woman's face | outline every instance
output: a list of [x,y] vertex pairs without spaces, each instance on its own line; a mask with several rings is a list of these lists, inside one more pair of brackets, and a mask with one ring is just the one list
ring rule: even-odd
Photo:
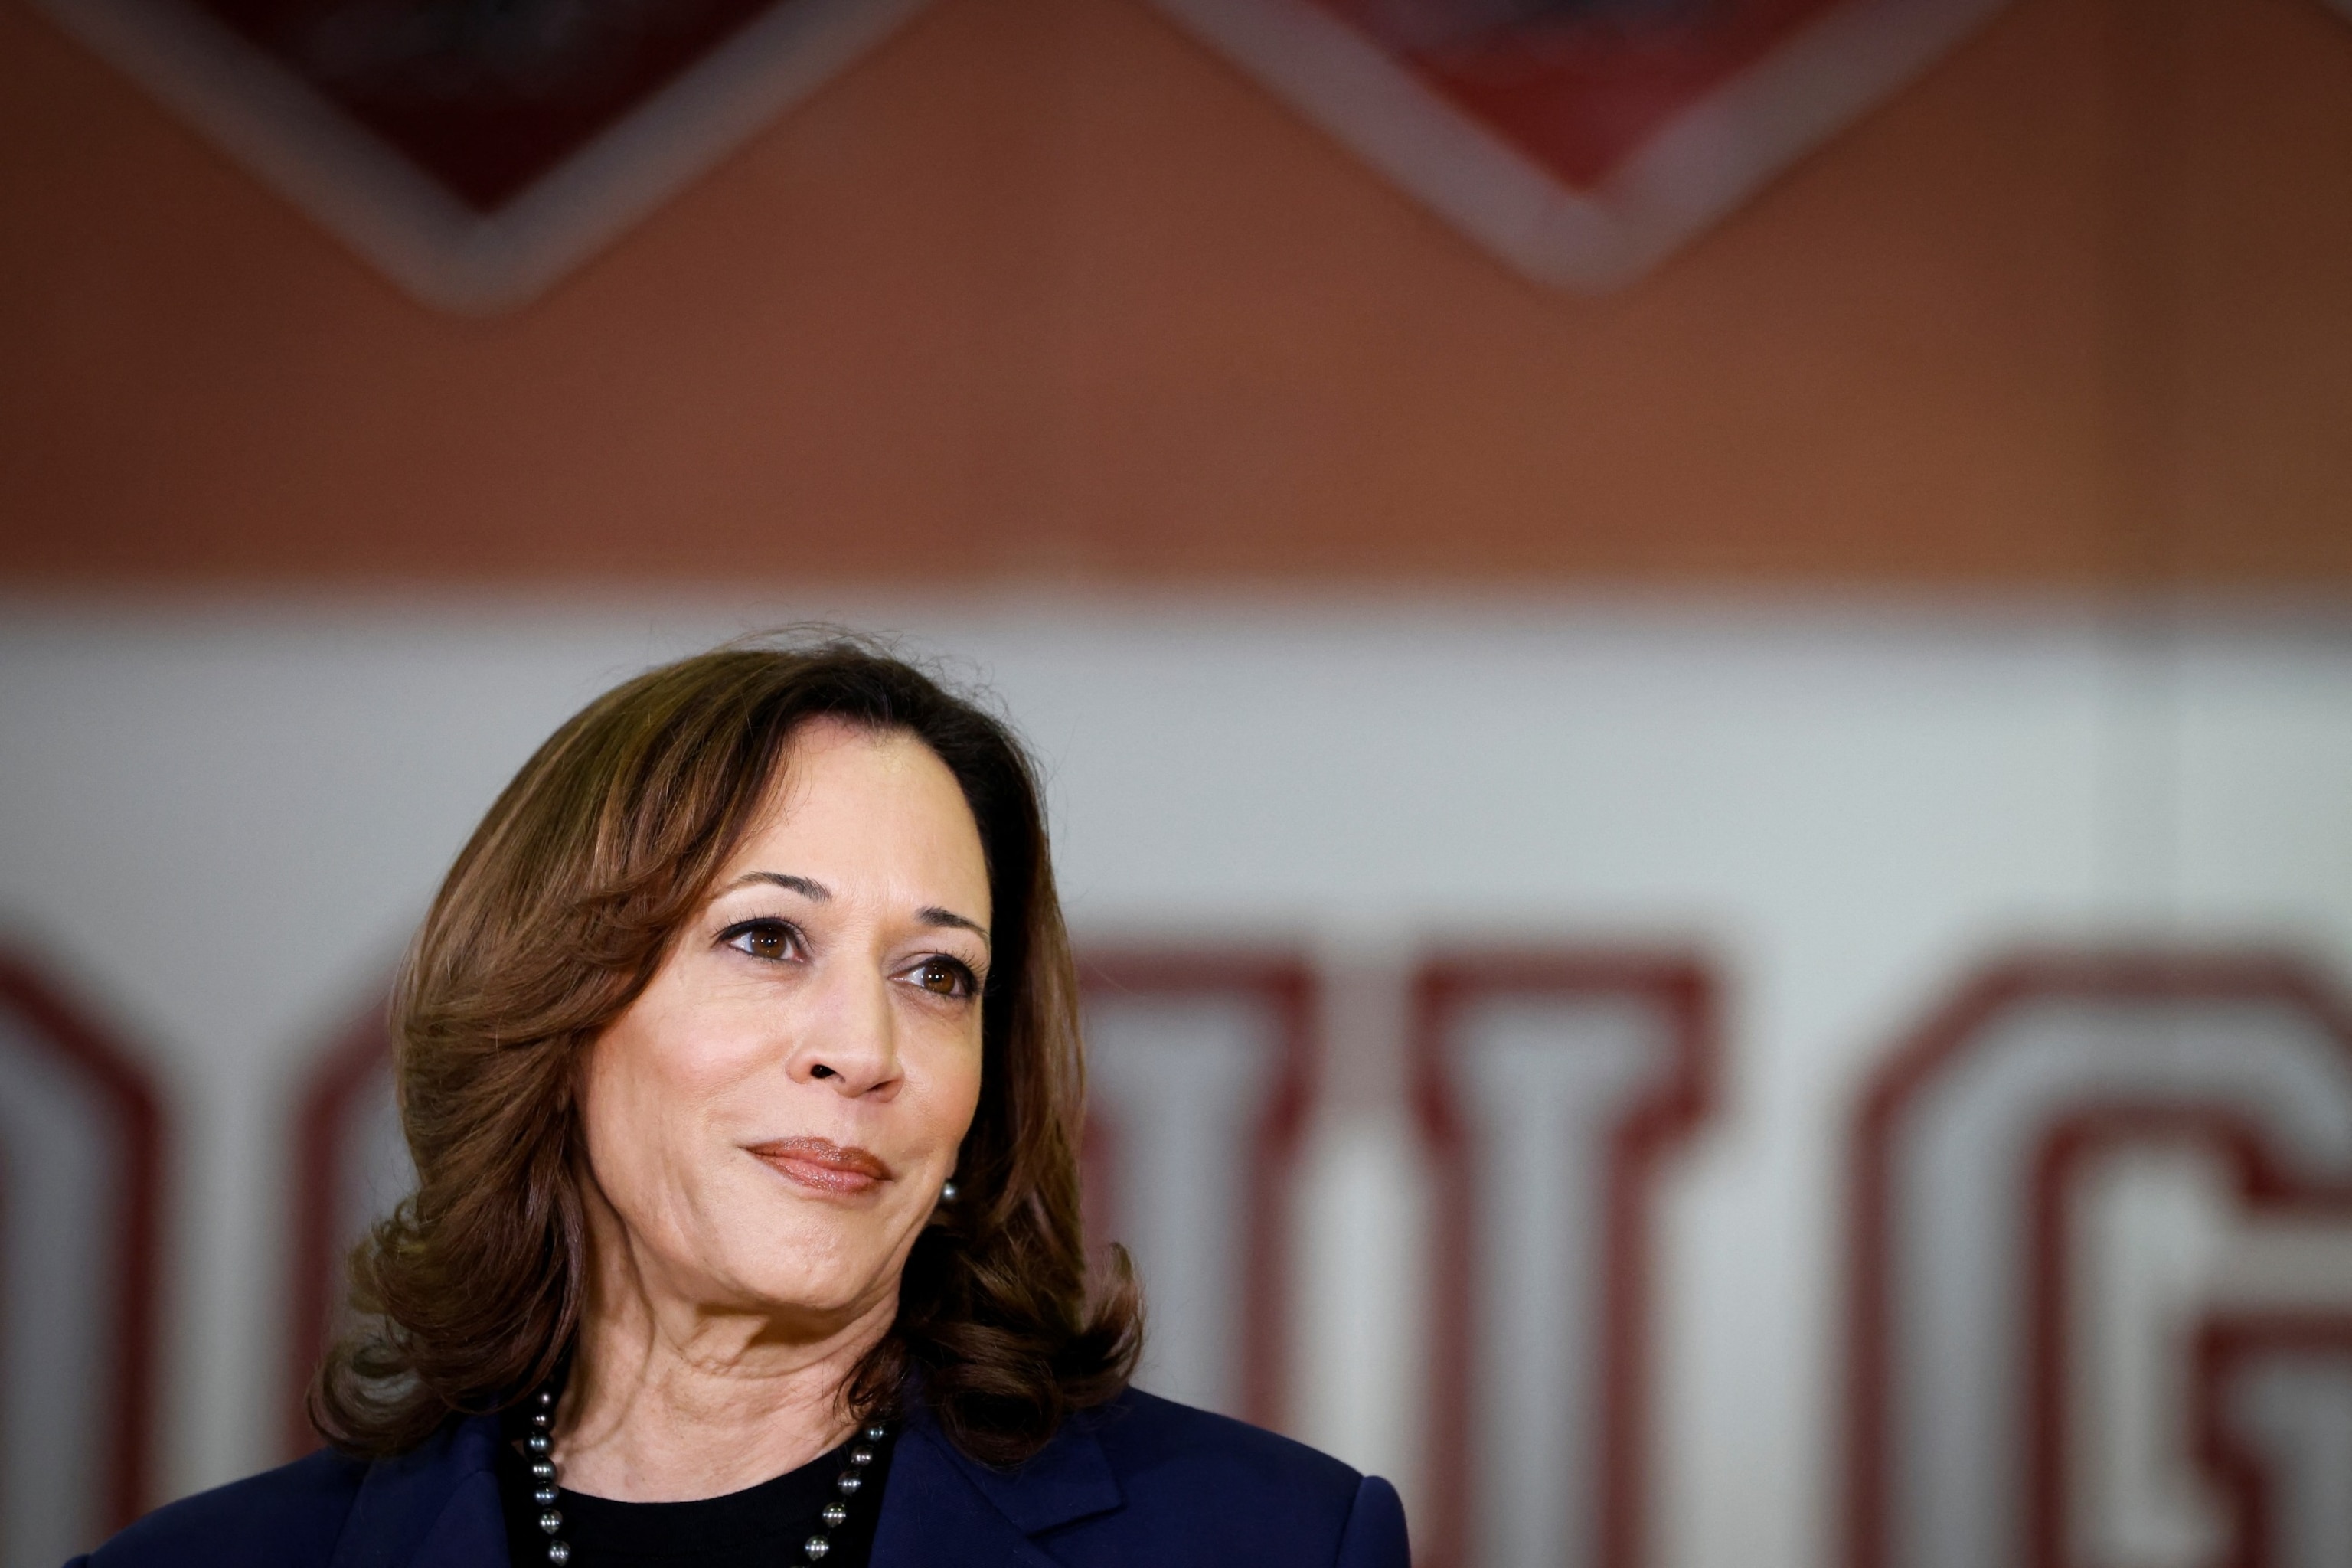
[[990,891],[978,829],[952,773],[914,737],[818,720],[795,733],[771,799],[640,996],[593,1044],[586,1067],[583,1116],[593,1183],[611,1213],[597,1218],[598,1246],[622,1247],[599,1271],[609,1281],[618,1263],[653,1300],[762,1316],[817,1335],[892,1301],[908,1252],[934,1208],[977,1105],[982,1072],[981,987],[989,967]]

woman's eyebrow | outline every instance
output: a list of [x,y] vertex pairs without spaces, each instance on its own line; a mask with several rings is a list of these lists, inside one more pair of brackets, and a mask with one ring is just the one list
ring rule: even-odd
[[740,876],[729,885],[728,891],[753,884],[771,884],[796,892],[816,902],[828,902],[832,896],[828,888],[812,879],[790,874],[770,871],[752,871]]
[[928,926],[954,928],[969,931],[978,935],[984,944],[990,944],[990,934],[986,927],[968,918],[938,907],[926,907],[917,911],[919,919]]
[[[801,894],[814,902],[828,902],[832,897],[830,889],[821,883],[803,876],[761,869],[744,874],[728,885],[727,891],[755,884],[774,885]],[[928,906],[917,910],[917,918],[927,926],[966,930],[979,936],[984,943],[992,943],[988,928],[982,923],[941,907]]]

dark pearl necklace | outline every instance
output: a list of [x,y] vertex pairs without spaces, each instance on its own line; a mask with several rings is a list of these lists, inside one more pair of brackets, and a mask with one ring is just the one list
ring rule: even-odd
[[[551,1426],[557,1394],[550,1387],[537,1393],[525,1446],[530,1457],[530,1471],[534,1486],[532,1500],[541,1510],[536,1523],[549,1538],[547,1561],[559,1568],[570,1562],[572,1548],[560,1535],[564,1521],[558,1509],[557,1470],[551,1456]],[[887,1427],[877,1420],[866,1426],[850,1449],[834,1486],[839,1496],[827,1503],[819,1515],[823,1530],[807,1537],[801,1548],[807,1563],[818,1563],[831,1552],[833,1543],[826,1531],[838,1531],[850,1519],[850,1506],[866,1484],[866,1473],[877,1458],[876,1447],[887,1438]]]

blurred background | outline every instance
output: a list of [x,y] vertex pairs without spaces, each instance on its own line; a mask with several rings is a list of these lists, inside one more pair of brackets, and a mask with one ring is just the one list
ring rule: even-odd
[[300,1452],[299,1390],[335,1318],[340,1250],[405,1179],[383,1058],[386,982],[447,860],[509,773],[569,711],[630,672],[740,633],[820,617],[893,637],[1008,713],[1045,762],[1063,884],[1088,970],[1093,1224],[1135,1247],[1155,1310],[1147,1385],[1275,1426],[1398,1480],[1434,1568],[2336,1568],[2352,1564],[2352,16],[2320,0],[0,0],[0,1565],[47,1568],[142,1510]]

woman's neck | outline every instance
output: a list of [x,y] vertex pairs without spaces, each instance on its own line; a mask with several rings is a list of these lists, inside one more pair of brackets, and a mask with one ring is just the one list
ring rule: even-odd
[[629,1502],[686,1500],[736,1491],[809,1462],[846,1438],[856,1421],[842,1394],[861,1359],[889,1331],[896,1300],[882,1300],[835,1323],[785,1324],[756,1312],[716,1310],[647,1289],[647,1280],[624,1269],[594,1268],[569,1380],[557,1415],[555,1455],[562,1488]]

